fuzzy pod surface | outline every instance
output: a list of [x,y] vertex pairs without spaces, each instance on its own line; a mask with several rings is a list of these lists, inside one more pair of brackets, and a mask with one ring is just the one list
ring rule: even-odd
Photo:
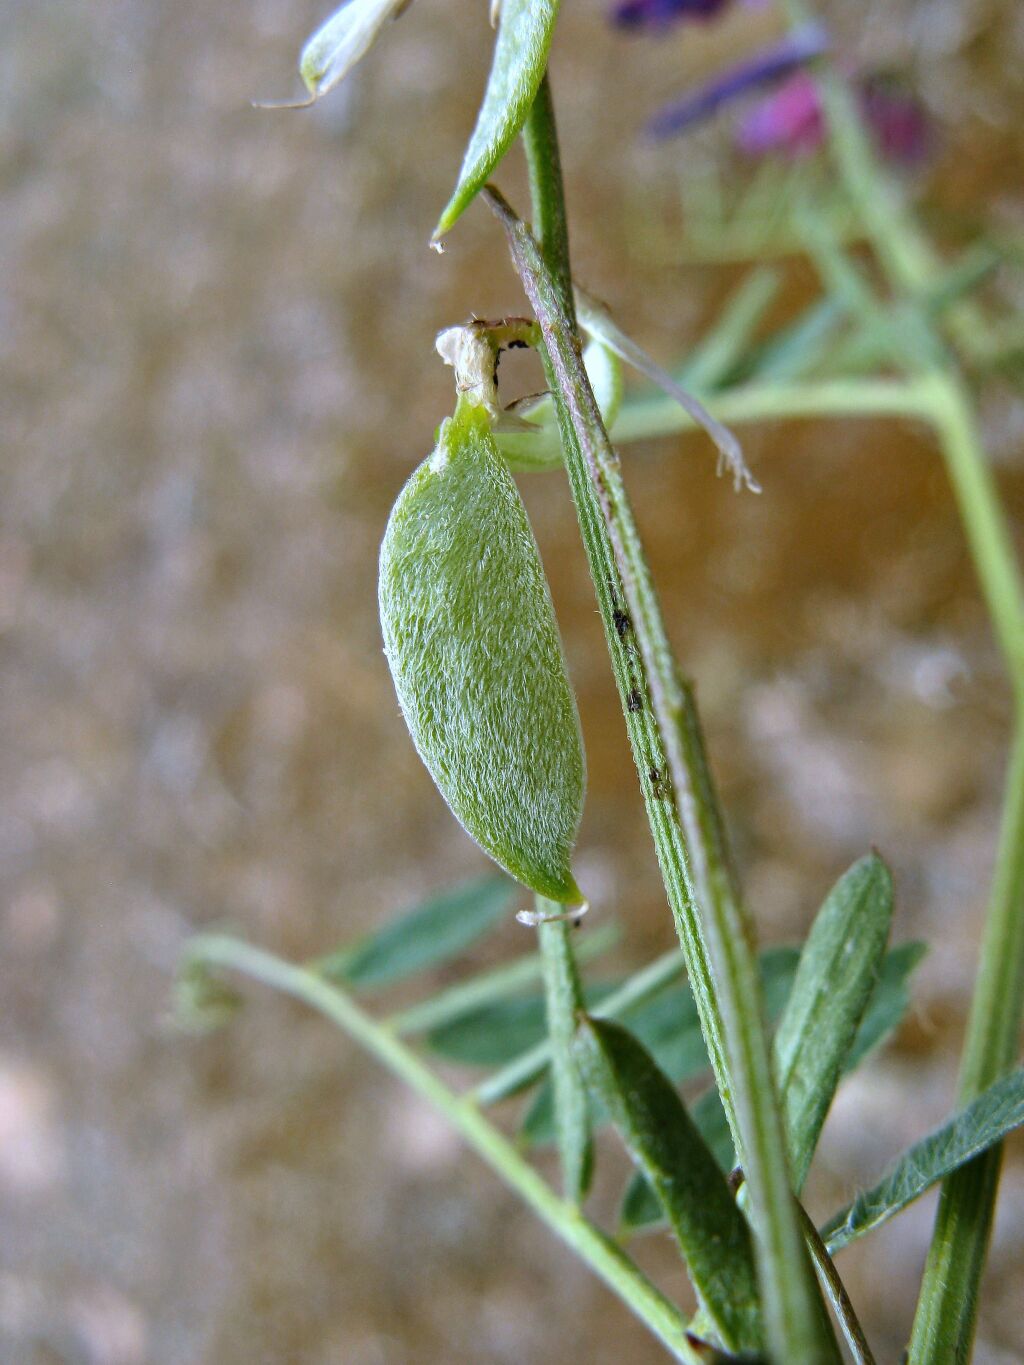
[[412,474],[392,509],[380,554],[379,603],[386,654],[404,717],[419,754],[447,803],[468,833],[501,866],[534,892],[567,905],[583,901],[572,872],[571,857],[585,796],[585,761],[579,719],[540,555],[519,492],[495,444],[486,411],[463,396],[453,417],[442,425],[434,452]]

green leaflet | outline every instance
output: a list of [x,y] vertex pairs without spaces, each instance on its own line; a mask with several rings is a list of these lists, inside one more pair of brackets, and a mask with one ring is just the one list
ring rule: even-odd
[[793,1183],[799,1194],[847,1056],[876,983],[891,923],[893,894],[891,876],[881,858],[873,854],[859,860],[837,882],[819,910],[802,951],[793,987],[774,1039],[774,1069],[785,1119]]
[[926,945],[918,940],[896,946],[888,952],[883,960],[876,985],[843,1065],[844,1074],[849,1074],[900,1024],[909,1006],[908,978],[926,953]]
[[583,901],[571,870],[571,855],[584,803],[585,763],[579,721],[540,557],[520,496],[493,440],[486,412],[464,395],[453,418],[442,425],[435,451],[412,475],[392,509],[380,554],[379,604],[386,653],[405,720],[421,758],[461,825],[498,864],[536,893],[567,905]]
[[604,1104],[638,1168],[648,1177],[666,1210],[695,1287],[724,1344],[731,1349],[757,1349],[762,1344],[757,1282],[750,1231],[731,1193],[726,1180],[672,1086],[643,1047],[625,1028],[608,1020],[584,1019],[578,1029],[575,1050],[591,1093]]
[[941,1127],[904,1152],[893,1164],[880,1182],[830,1218],[820,1231],[830,1253],[834,1254],[854,1240],[888,1220],[916,1199],[932,1185],[991,1147],[1024,1122],[1024,1069],[1019,1069],[993,1085]]
[[456,188],[434,231],[433,240],[438,241],[453,225],[485,183],[523,126],[543,77],[560,0],[502,0],[499,25],[491,71],[476,125],[467,147]]
[[763,266],[752,270],[745,276],[735,292],[726,299],[716,321],[692,350],[678,376],[681,383],[693,392],[708,392],[726,383],[748,350],[753,335],[779,291],[781,276],[777,270]]
[[494,873],[451,887],[384,925],[381,929],[358,942],[316,962],[315,969],[324,977],[364,988],[383,987],[455,957],[485,933],[506,913],[516,888],[505,878]]
[[[843,1065],[843,1074],[849,1074],[899,1026],[909,1004],[907,980],[925,953],[924,944],[909,941],[892,949],[885,956],[873,991]],[[691,1108],[691,1117],[723,1169],[728,1170],[736,1163],[731,1136],[717,1090],[713,1088],[701,1096]],[[775,949],[761,955],[767,1011],[770,1019],[781,1010],[795,974],[797,954],[795,950]],[[630,1233],[664,1221],[664,1214],[653,1191],[642,1176],[637,1175],[627,1186],[620,1211],[622,1229]],[[766,959],[776,953],[792,953],[792,971],[788,978],[775,980],[767,971]],[[543,1088],[534,1107],[539,1106]]]
[[[735,1164],[735,1156],[728,1122],[716,1086],[703,1093],[690,1109],[690,1117],[723,1172],[729,1172]],[[651,1226],[664,1224],[665,1214],[657,1194],[642,1171],[636,1170],[630,1180],[623,1196],[619,1214],[620,1234],[626,1236]]]

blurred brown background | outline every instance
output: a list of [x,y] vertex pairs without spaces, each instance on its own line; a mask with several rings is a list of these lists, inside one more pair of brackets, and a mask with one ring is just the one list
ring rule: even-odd
[[[20,1365],[280,1365],[660,1361],[659,1348],[436,1121],[326,1024],[261,991],[226,1032],[195,1042],[170,1028],[171,979],[183,941],[197,926],[225,923],[285,955],[309,956],[485,863],[439,801],[403,730],[381,652],[375,609],[375,556],[390,503],[451,403],[450,377],[433,353],[433,333],[454,320],[523,308],[496,226],[474,207],[438,258],[425,245],[452,182],[483,81],[490,34],[483,0],[419,0],[337,94],[309,114],[256,114],[248,101],[292,93],[296,48],[323,14],[310,0],[99,0],[91,4],[5,0],[0,58],[0,346],[5,374],[0,472],[0,992],[0,1359]],[[1008,700],[942,469],[927,434],[896,423],[778,425],[745,433],[764,496],[734,496],[697,437],[634,449],[626,469],[679,651],[695,678],[747,887],[767,943],[796,939],[836,874],[874,842],[893,863],[899,895],[896,937],[932,940],[900,1038],[842,1091],[824,1140],[810,1206],[823,1214],[949,1108],[997,825]],[[771,12],[741,10],[720,27],[631,42],[608,30],[599,0],[567,0],[553,58],[578,274],[658,356],[683,354],[743,272],[672,260],[687,143],[644,146],[637,133],[655,106],[773,29]],[[918,77],[943,139],[923,187],[935,218],[989,211],[1021,224],[1019,125],[1024,34],[1017,5],[934,2],[839,14],[856,60],[900,64]],[[620,965],[635,965],[672,942],[566,489],[557,474],[523,482],[551,576],[584,718],[592,774],[581,862],[601,916],[616,911],[629,925]],[[908,1329],[934,1205],[929,1199],[847,1254],[844,1264],[882,1361],[894,1361]],[[1023,1359],[1024,1174],[1018,1144],[1005,1175],[976,1354],[987,1365]],[[1001,389],[986,398],[985,430],[1012,512],[1024,505],[1020,405]],[[686,1292],[671,1247],[654,1238],[639,1254],[670,1291]],[[510,922],[487,954],[525,951],[527,932]],[[810,272],[797,266],[779,316],[809,294]],[[516,157],[499,177],[510,196],[524,202]],[[616,1155],[596,1207],[612,1207]]]

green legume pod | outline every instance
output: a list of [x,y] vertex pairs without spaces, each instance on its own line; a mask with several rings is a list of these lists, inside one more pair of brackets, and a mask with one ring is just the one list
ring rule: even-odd
[[495,445],[485,410],[464,396],[453,418],[443,424],[435,451],[411,476],[392,510],[381,549],[379,595],[385,649],[404,717],[421,758],[459,822],[494,860],[533,891],[567,905],[583,900],[571,871],[571,854],[584,803],[585,763],[579,720],[540,556],[519,493]]

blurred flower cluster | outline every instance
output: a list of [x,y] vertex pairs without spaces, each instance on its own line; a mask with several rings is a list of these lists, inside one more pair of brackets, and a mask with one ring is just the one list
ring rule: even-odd
[[[820,24],[805,24],[736,66],[726,69],[662,109],[649,121],[648,132],[659,138],[677,134],[707,120],[721,108],[768,85],[776,87],[739,118],[735,134],[737,147],[748,156],[760,157],[771,154],[799,157],[818,151],[825,139],[825,123],[817,84],[804,68],[828,49],[828,36]],[[932,142],[928,118],[920,101],[898,77],[877,72],[854,79],[854,87],[864,121],[884,159],[907,166],[918,164],[926,155]],[[610,12],[611,21],[620,28],[664,33],[671,25],[694,20],[707,22],[719,17],[734,0],[617,0]],[[740,0],[751,5],[759,0]]]

